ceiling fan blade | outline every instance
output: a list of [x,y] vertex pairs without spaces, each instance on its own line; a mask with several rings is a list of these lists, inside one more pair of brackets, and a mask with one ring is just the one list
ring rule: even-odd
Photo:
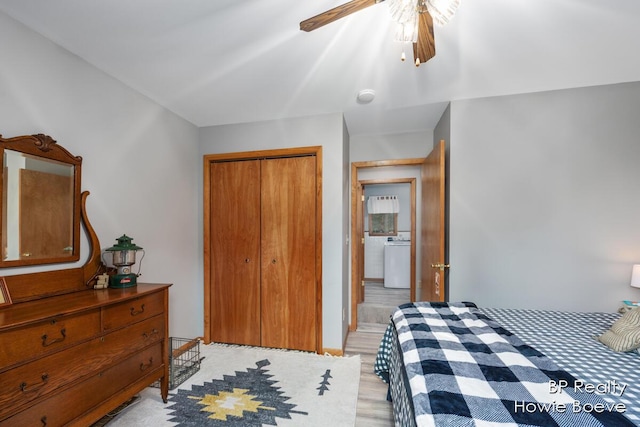
[[300,22],[300,29],[307,32],[312,31],[325,25],[347,16],[355,12],[384,1],[385,0],[352,0],[352,1],[336,7],[306,20]]
[[413,45],[414,59],[416,66],[426,62],[435,56],[435,44],[433,22],[431,15],[426,11],[419,13],[418,40]]

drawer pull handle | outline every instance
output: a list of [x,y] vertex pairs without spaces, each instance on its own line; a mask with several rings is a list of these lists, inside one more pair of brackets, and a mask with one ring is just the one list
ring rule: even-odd
[[150,333],[145,332],[144,331],[143,336],[145,340],[150,338],[153,337],[157,336],[159,333],[159,331],[158,330],[154,328]]
[[144,371],[149,368],[153,365],[153,357],[151,357],[149,358],[149,362],[150,363],[146,364],[144,362],[140,364],[140,371]]
[[130,312],[131,316],[135,316],[144,313],[145,309],[145,304],[142,304],[140,310],[135,310],[135,308],[133,307],[131,307]]
[[54,339],[48,342],[47,343],[48,337],[47,333],[42,336],[42,346],[45,347],[63,341],[66,337],[66,329],[64,328],[60,330],[61,337],[59,338]]
[[47,375],[46,373],[41,376],[42,380],[40,383],[29,385],[25,382],[21,383],[20,388],[22,392],[31,392],[39,390],[41,388],[47,384],[48,380],[48,373]]
[[45,416],[44,415],[41,419],[42,426],[45,427],[47,426],[47,417]]

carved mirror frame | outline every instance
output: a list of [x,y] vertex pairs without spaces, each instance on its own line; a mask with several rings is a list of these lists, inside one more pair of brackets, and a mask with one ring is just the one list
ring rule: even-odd
[[[86,208],[86,201],[89,191],[81,192],[81,175],[82,157],[73,155],[55,141],[52,137],[42,134],[35,134],[4,139],[0,134],[0,145],[2,157],[4,160],[4,150],[10,150],[74,166],[73,187],[72,228],[73,232],[71,248],[71,254],[59,257],[55,256],[38,259],[0,260],[0,276],[4,276],[5,287],[13,303],[18,303],[93,288],[98,274],[104,270],[100,256],[100,244],[96,234],[87,217]],[[89,241],[89,254],[85,263],[79,267],[21,274],[2,274],[5,268],[34,266],[42,264],[65,263],[72,263],[80,260],[80,246],[81,224]],[[4,188],[5,181],[3,172],[0,176],[0,189]],[[0,213],[2,206],[2,200],[0,200]]]

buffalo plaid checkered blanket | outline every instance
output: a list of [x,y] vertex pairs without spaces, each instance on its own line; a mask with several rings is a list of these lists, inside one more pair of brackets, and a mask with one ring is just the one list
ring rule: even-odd
[[[392,316],[391,332],[397,337],[396,344],[383,339],[376,363],[376,373],[383,377],[394,345],[399,345],[400,363],[403,367],[401,375],[408,386],[406,393],[410,402],[412,417],[410,421],[396,418],[396,425],[439,426],[543,426],[634,426],[624,415],[625,404],[606,402],[601,394],[623,394],[625,385],[614,381],[595,384],[584,383],[558,367],[552,360],[528,345],[477,309],[462,304],[430,303],[413,303],[400,306]],[[399,376],[391,369],[391,378]]]

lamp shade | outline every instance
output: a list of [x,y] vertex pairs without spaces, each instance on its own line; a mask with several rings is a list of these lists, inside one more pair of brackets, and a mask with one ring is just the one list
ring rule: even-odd
[[635,264],[632,270],[632,274],[630,286],[638,288],[640,288],[640,264]]

